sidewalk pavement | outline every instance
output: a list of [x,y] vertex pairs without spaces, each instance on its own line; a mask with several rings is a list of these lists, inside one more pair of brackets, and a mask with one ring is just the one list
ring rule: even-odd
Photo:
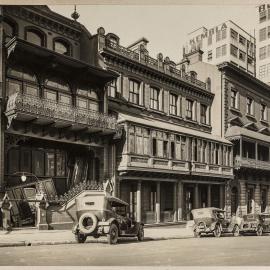
[[[8,232],[0,231],[0,247],[23,246],[51,245],[64,244],[72,244],[77,243],[71,230],[48,230],[26,229],[22,229],[20,230],[15,230]],[[145,227],[145,241],[163,240],[174,239],[184,239],[193,237],[193,232],[190,226],[182,224],[171,226],[165,226]],[[107,242],[106,237],[102,237],[95,239],[92,237],[88,237],[86,242],[93,243],[103,243]],[[130,238],[121,238],[120,241],[130,241]]]

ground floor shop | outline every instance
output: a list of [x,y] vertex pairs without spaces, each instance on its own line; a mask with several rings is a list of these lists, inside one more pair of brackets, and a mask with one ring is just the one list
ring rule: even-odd
[[253,170],[247,169],[241,169],[235,173],[235,179],[230,181],[229,187],[230,189],[230,200],[231,212],[239,216],[242,216],[246,214],[256,213],[269,212],[270,210],[270,184],[268,180],[270,176],[266,171]]
[[225,190],[226,181],[222,179],[208,181],[197,181],[201,178],[187,180],[179,177],[181,179],[171,179],[149,180],[140,178],[136,179],[121,179],[120,184],[120,197],[130,204],[129,209],[130,215],[134,217],[137,221],[141,221],[147,223],[173,222],[192,219],[191,210],[196,208],[207,207],[214,207],[225,208]]

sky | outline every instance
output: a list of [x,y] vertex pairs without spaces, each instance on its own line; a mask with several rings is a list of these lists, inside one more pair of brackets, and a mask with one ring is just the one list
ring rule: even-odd
[[[187,34],[203,26],[210,28],[220,24],[228,20],[232,20],[246,31],[253,35],[257,20],[257,11],[255,3],[246,2],[238,5],[187,5],[112,5],[77,5],[77,11],[80,15],[78,21],[83,24],[93,34],[97,34],[97,29],[101,26],[105,28],[106,33],[112,32],[116,34],[120,37],[120,45],[127,47],[129,45],[140,38],[145,37],[149,42],[147,46],[150,56],[156,58],[157,54],[161,52],[164,57],[169,56],[171,60],[178,62],[182,57],[182,49],[187,39]],[[74,5],[48,5],[52,10],[60,14],[70,18],[71,13],[74,11]]]

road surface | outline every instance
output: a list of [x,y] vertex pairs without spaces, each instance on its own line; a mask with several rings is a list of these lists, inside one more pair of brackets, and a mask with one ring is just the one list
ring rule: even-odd
[[105,243],[94,243],[76,244],[18,247],[10,247],[0,248],[0,265],[10,266],[25,265],[50,266],[54,265],[59,266],[227,266],[252,266],[256,265],[261,266],[270,266],[270,257],[269,253],[270,247],[270,236],[240,236],[238,237],[226,236],[219,238],[210,237],[183,239],[152,241],[147,241],[141,242],[128,240],[112,246]]

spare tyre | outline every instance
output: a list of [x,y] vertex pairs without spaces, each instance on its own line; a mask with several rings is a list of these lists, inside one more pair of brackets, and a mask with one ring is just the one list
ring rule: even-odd
[[97,224],[97,218],[94,214],[90,213],[84,213],[79,219],[79,228],[80,232],[87,234],[89,234],[93,232],[96,228]]

